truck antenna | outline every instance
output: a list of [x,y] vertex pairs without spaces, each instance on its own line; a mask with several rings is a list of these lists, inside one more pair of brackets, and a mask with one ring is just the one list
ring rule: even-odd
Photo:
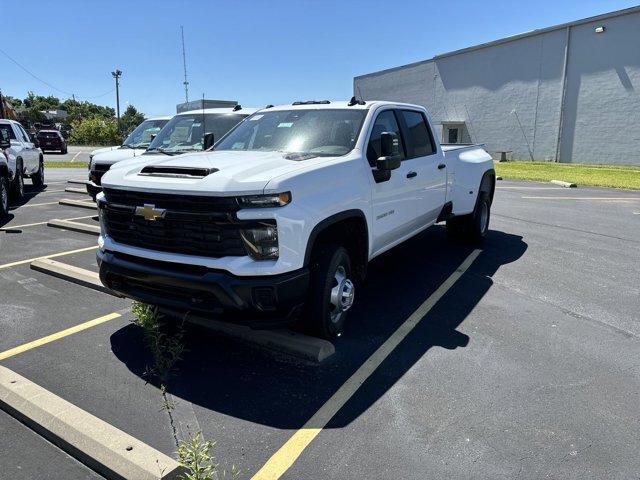
[[187,79],[186,55],[185,53],[184,30],[183,26],[181,26],[181,31],[182,51],[183,61],[184,79],[183,83],[185,91],[185,100],[188,104],[189,101],[188,92],[188,87],[189,83]]

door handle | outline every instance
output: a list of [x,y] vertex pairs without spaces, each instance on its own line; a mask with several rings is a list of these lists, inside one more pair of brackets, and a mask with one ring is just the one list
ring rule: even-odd
[[407,173],[406,177],[408,178],[412,178],[417,176],[417,172],[413,171],[409,171],[411,172]]
[[446,164],[439,164],[437,168],[440,170],[446,168]]

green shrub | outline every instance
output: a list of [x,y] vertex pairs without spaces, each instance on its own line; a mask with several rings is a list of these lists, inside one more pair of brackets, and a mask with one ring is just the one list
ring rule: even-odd
[[121,143],[121,138],[118,132],[117,124],[116,120],[111,119],[107,120],[99,117],[92,117],[73,122],[69,142],[73,144],[86,145],[115,145]]

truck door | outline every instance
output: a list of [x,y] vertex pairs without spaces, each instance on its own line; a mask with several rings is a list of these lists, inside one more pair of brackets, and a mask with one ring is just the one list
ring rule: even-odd
[[380,157],[381,151],[381,133],[386,132],[392,132],[396,134],[400,142],[400,154],[403,160],[400,167],[391,171],[391,177],[387,180],[376,183],[372,177],[372,221],[373,241],[372,250],[373,254],[389,248],[409,235],[415,228],[416,210],[421,207],[418,200],[420,185],[411,178],[417,163],[414,159],[406,160],[406,151],[398,120],[398,114],[395,110],[387,109],[379,112],[369,133],[366,153],[369,164],[374,168],[376,159]]
[[405,162],[411,162],[412,180],[416,185],[417,189],[416,199],[417,203],[415,212],[416,218],[416,231],[432,224],[437,220],[446,200],[446,167],[442,153],[438,153],[432,130],[424,113],[418,110],[403,109],[397,111],[407,157]]

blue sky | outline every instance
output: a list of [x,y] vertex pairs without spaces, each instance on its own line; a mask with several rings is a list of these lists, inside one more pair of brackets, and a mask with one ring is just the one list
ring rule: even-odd
[[[180,25],[184,25],[191,98],[237,99],[245,106],[285,103],[301,99],[346,99],[351,95],[353,76],[429,58],[436,54],[531,30],[632,6],[635,2],[618,0],[538,0],[534,2],[497,0],[473,1],[333,1],[260,1],[165,1],[36,1],[0,0],[3,39],[0,48],[31,71],[58,89],[74,93],[81,98],[103,94],[113,88],[112,69],[117,66],[124,72],[121,81],[121,107],[129,102],[149,116],[174,113],[176,104],[184,100],[180,38]],[[43,95],[69,96],[35,80],[0,53],[0,88],[5,94],[22,97],[30,90]],[[91,101],[115,107],[115,92]]]

